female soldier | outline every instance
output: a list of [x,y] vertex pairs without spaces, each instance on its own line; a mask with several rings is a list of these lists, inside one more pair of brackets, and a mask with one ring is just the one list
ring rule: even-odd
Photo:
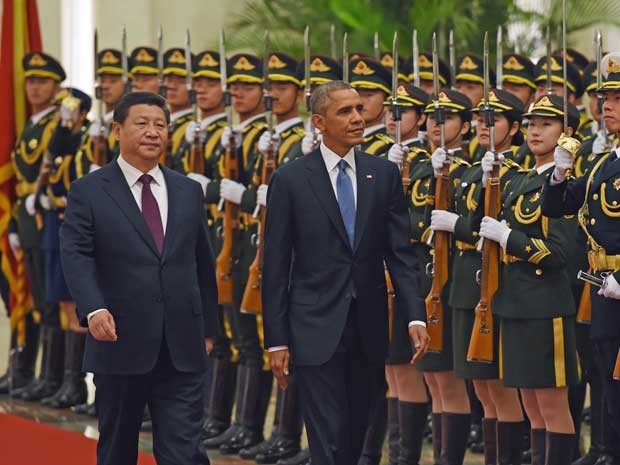
[[[572,297],[569,278],[566,272],[567,256],[573,218],[550,219],[541,213],[541,189],[545,180],[554,167],[554,148],[568,138],[562,136],[563,102],[560,97],[550,95],[539,98],[526,116],[530,118],[526,142],[535,157],[534,170],[520,172],[512,181],[504,196],[501,215],[503,222],[484,216],[480,229],[480,236],[497,242],[502,246],[504,266],[498,290],[493,299],[493,311],[500,316],[500,375],[506,387],[520,388],[524,406],[533,430],[546,430],[546,462],[542,444],[535,440],[532,444],[532,464],[537,465],[557,465],[570,463],[574,448],[575,431],[568,404],[567,387],[580,381],[575,336],[575,305]],[[579,113],[574,105],[569,104],[567,135],[572,136],[579,124]],[[488,162],[482,165],[486,173],[490,173]]]
[[[448,303],[452,310],[454,371],[458,377],[472,380],[476,394],[483,406],[484,414],[482,424],[485,464],[515,464],[522,454],[522,430],[523,415],[517,389],[504,387],[499,379],[498,360],[499,324],[497,317],[493,321],[493,363],[467,361],[467,355],[475,319],[474,310],[480,298],[480,289],[476,282],[476,272],[482,267],[481,257],[475,247],[478,240],[478,232],[472,228],[472,214],[480,207],[484,205],[483,188],[488,182],[488,176],[484,176],[482,164],[478,162],[465,171],[453,194],[454,213],[443,210],[432,210],[431,229],[435,231],[447,231],[454,234],[458,253],[454,254],[452,266],[452,279]],[[518,98],[503,90],[495,89],[489,92],[489,106],[494,110],[494,141],[495,151],[503,161],[500,171],[501,186],[506,186],[520,167],[512,160],[513,154],[511,146],[518,146],[524,141],[520,127],[523,110],[522,103]],[[480,103],[476,109],[476,134],[481,147],[488,151],[490,144],[490,132],[485,121],[484,104]],[[486,163],[493,162],[493,153],[485,159]]]
[[[451,313],[447,305],[449,281],[442,290],[443,314],[443,347],[440,353],[428,353],[418,364],[418,369],[424,372],[424,376],[432,396],[433,428],[433,442],[436,463],[441,456],[441,463],[447,465],[459,465],[463,462],[470,425],[470,406],[468,394],[464,380],[456,377],[453,368],[453,359],[451,327]],[[431,102],[426,108],[428,135],[433,146],[437,147],[431,161],[419,163],[412,172],[412,190],[411,195],[414,238],[426,243],[429,235],[430,213],[434,205],[434,193],[435,178],[441,174],[442,167],[449,156],[451,160],[450,173],[451,192],[459,183],[464,171],[469,165],[463,159],[462,138],[470,132],[472,102],[462,93],[451,90],[442,90],[438,97],[439,106],[445,113],[445,147],[439,147],[441,129],[435,118],[435,106]]]
[[[386,377],[388,385],[388,434],[390,465],[417,465],[420,459],[423,435],[426,424],[428,405],[428,397],[422,374],[410,364],[413,354],[407,328],[407,312],[399,303],[397,296],[389,296],[393,300],[392,327],[388,357],[386,361]],[[429,156],[418,136],[419,130],[426,120],[426,116],[423,112],[428,100],[426,93],[419,88],[409,85],[399,86],[397,100],[401,114],[401,143],[392,145],[388,153],[388,159],[400,166],[405,186],[410,182],[409,174],[422,160],[428,162]],[[413,244],[417,256],[425,263],[429,261],[428,252],[429,248],[425,243],[418,241]],[[396,138],[396,124],[393,113],[389,112],[387,123],[387,132],[392,138]]]

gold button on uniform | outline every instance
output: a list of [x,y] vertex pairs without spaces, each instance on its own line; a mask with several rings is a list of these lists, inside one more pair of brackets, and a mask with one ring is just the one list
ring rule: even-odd
[[595,193],[594,195],[593,193],[593,200],[597,200],[599,199],[599,195]]
[[540,269],[536,269],[535,273],[537,276],[541,276],[543,273],[544,272]]
[[594,219],[593,217],[590,221],[590,222],[591,225],[595,225],[596,221],[595,217]]

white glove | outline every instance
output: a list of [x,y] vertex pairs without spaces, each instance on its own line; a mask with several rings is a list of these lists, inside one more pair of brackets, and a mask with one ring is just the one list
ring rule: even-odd
[[611,273],[607,278],[603,287],[598,291],[598,295],[601,295],[607,298],[620,299],[620,285]]
[[[309,154],[319,146],[322,139],[320,132],[316,129],[314,129],[316,136],[311,132],[307,132],[303,139],[301,143],[302,153],[305,155]],[[316,144],[313,142],[316,137]]]
[[235,146],[238,147],[241,145],[241,135],[239,132],[231,130],[230,126],[226,126],[222,132],[221,139],[221,144],[224,149],[227,150],[230,148],[230,140],[234,133]]
[[199,129],[198,137],[199,136],[200,143],[204,143],[206,139],[206,133],[204,132],[204,128],[195,121],[190,121],[186,128],[185,135],[185,139],[188,144],[193,144],[196,128],[200,128]]
[[29,216],[34,216],[36,212],[35,205],[35,194],[31,194],[26,197],[25,204],[25,209]]
[[562,183],[566,177],[566,171],[572,168],[573,164],[573,157],[571,153],[565,149],[559,146],[556,146],[554,152],[554,159],[555,167],[553,175],[555,181]]
[[[483,176],[482,180],[483,186],[486,186],[488,180],[495,165],[495,155],[492,151],[487,151],[481,160],[481,167],[483,171]],[[504,154],[497,154],[499,165],[503,162],[504,158]]]
[[39,202],[42,208],[48,211],[51,210],[51,202],[50,198],[46,195],[42,194],[39,198]]
[[268,185],[264,184],[262,184],[258,187],[257,192],[257,203],[261,206],[266,207],[267,203],[267,199]]
[[89,167],[89,173],[91,173],[100,169],[102,167],[94,163],[92,163]]
[[72,111],[71,109],[66,107],[65,105],[61,105],[59,113],[61,120],[61,126],[66,127],[70,127],[77,122],[80,112],[79,106]]
[[482,220],[479,233],[481,237],[492,240],[500,244],[505,250],[507,243],[507,241],[512,230],[507,226],[505,220],[499,221],[490,217],[485,216]]
[[21,243],[18,234],[14,232],[10,232],[8,236],[9,241],[9,245],[14,255],[16,256],[17,254],[21,249]]
[[438,147],[433,153],[431,158],[431,162],[434,172],[435,177],[440,177],[443,166],[447,159],[448,155],[447,151],[440,147]]
[[441,231],[454,232],[455,228],[459,215],[455,213],[443,210],[433,210],[431,214],[431,221],[430,226],[433,231]]
[[257,146],[259,152],[263,155],[268,155],[270,147],[274,154],[276,153],[281,143],[281,138],[279,134],[275,133],[274,132],[272,136],[268,131],[264,131],[258,141]]
[[596,137],[593,142],[592,147],[592,153],[595,154],[599,154],[604,152],[606,148],[606,139],[603,135],[602,131],[598,131]]
[[245,193],[246,188],[243,184],[233,181],[229,179],[222,179],[220,186],[220,197],[226,200],[236,204],[240,204],[244,191]]
[[208,185],[211,181],[209,178],[203,175],[197,173],[193,173],[191,172],[187,174],[187,177],[197,182],[201,185],[203,192],[204,195],[206,195],[206,190]]
[[406,158],[408,152],[407,148],[399,144],[393,144],[388,152],[388,160],[398,165],[398,166],[402,166]]
[[[100,136],[101,126],[98,121],[93,121],[90,126],[89,129],[89,134],[91,138],[99,137]],[[104,137],[108,137],[109,133],[109,128],[104,123],[103,130],[103,135]]]

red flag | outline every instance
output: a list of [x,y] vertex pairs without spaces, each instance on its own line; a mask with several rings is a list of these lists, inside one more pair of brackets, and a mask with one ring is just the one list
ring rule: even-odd
[[25,337],[24,330],[26,312],[31,311],[32,301],[21,252],[17,258],[12,253],[8,241],[8,230],[15,198],[15,175],[11,160],[11,155],[17,136],[23,129],[29,113],[24,90],[24,72],[21,65],[22,56],[31,51],[42,50],[41,35],[36,0],[3,0],[2,29],[0,52],[0,106],[3,110],[4,121],[0,125],[0,250],[2,254],[1,268],[8,281],[10,289],[10,299],[9,306],[12,330],[18,330],[18,342],[23,345]]

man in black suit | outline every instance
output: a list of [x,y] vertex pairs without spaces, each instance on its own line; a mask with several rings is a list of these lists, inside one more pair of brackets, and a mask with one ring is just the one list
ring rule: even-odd
[[113,162],[72,184],[61,234],[61,252],[67,283],[76,302],[80,323],[89,328],[84,357],[84,371],[94,372],[100,436],[97,452],[98,465],[133,465],[137,462],[138,437],[144,406],[148,404],[153,420],[154,454],[159,465],[209,464],[198,452],[203,402],[203,385],[207,354],[215,325],[217,294],[213,260],[204,219],[202,190],[200,184],[157,164],[167,145],[169,113],[164,100],[156,94],[137,92],[124,96],[115,108],[113,130],[122,154]]
[[313,124],[323,135],[321,146],[306,156],[281,167],[274,175],[269,188],[264,250],[263,297],[265,343],[269,351],[271,367],[281,387],[286,387],[290,360],[296,373],[308,436],[312,463],[319,465],[355,465],[360,455],[371,401],[381,382],[388,341],[387,293],[384,268],[386,263],[398,297],[409,310],[409,331],[416,351],[412,363],[424,353],[428,342],[423,301],[417,292],[418,265],[409,244],[409,219],[398,168],[394,163],[353,150],[363,139],[364,123],[360,113],[362,106],[359,94],[347,83],[336,81],[319,87],[313,94],[311,101]]

